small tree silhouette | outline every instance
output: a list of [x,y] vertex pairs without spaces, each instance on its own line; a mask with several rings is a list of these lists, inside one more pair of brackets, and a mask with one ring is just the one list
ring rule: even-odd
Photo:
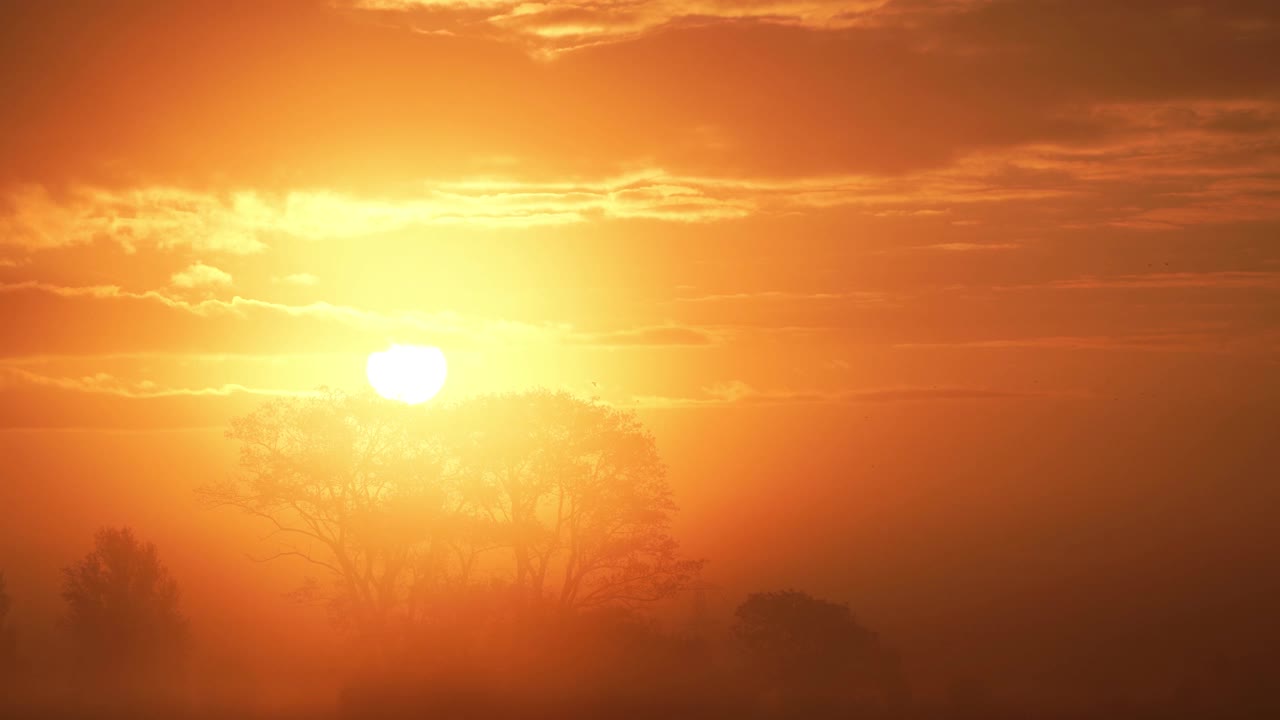
[[173,672],[178,666],[185,646],[186,623],[178,608],[179,592],[177,584],[159,559],[154,544],[142,544],[128,527],[119,529],[105,528],[96,532],[93,550],[78,563],[64,569],[62,595],[68,606],[66,621],[81,670],[91,675],[121,676]]
[[882,656],[876,636],[857,622],[847,606],[815,598],[803,592],[788,590],[784,591],[751,594],[736,610],[733,632],[744,647],[753,670],[777,689],[789,691],[821,691],[825,688],[848,688],[857,680],[876,670]]

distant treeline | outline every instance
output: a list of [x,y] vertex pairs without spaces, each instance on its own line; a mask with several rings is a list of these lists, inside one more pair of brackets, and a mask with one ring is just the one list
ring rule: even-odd
[[[562,393],[540,391],[479,397],[452,406],[412,407],[326,390],[309,397],[274,400],[232,423],[227,436],[240,444],[240,465],[227,481],[197,491],[210,507],[231,507],[259,520],[269,534],[258,560],[294,561],[314,573],[293,595],[297,601],[323,604],[353,659],[339,710],[354,716],[407,713],[465,717],[775,713],[804,707],[806,715],[855,710],[888,712],[907,697],[895,657],[845,607],[794,590],[751,594],[727,623],[707,612],[698,580],[703,561],[684,557],[669,530],[676,506],[654,440],[632,413]],[[153,547],[127,528],[103,528],[85,558],[63,570],[65,657],[58,668],[27,668],[24,672],[62,672],[68,708],[180,707],[191,640],[177,584]],[[9,678],[24,674],[7,591],[0,585],[0,665]],[[693,609],[677,622],[658,622],[651,608],[676,597]]]
[[[654,440],[632,413],[562,393],[542,391],[484,396],[453,405],[414,407],[326,390],[307,397],[273,400],[232,423],[227,435],[241,448],[238,466],[226,481],[197,491],[209,508],[231,508],[253,518],[267,534],[256,560],[295,564],[311,574],[292,594],[293,600],[325,607],[345,656],[338,687],[318,689],[338,698],[322,715],[349,717],[516,718],[1022,718],[1280,718],[1274,691],[1195,697],[1148,705],[1085,698],[1074,707],[1018,712],[996,702],[981,683],[957,687],[948,699],[914,700],[897,655],[844,605],[792,589],[750,593],[724,616],[710,609],[700,560],[686,557],[669,531],[676,508]],[[85,556],[63,569],[58,651],[33,660],[11,601],[23,589],[0,585],[0,716],[249,717],[257,711],[243,700],[188,692],[200,683],[199,654],[176,580],[155,548],[128,528],[101,528]],[[236,641],[258,643],[250,627]]]

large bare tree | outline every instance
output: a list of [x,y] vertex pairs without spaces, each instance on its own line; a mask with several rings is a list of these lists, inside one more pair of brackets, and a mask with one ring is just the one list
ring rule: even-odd
[[262,559],[295,557],[325,571],[333,583],[329,598],[341,618],[368,630],[383,628],[390,617],[420,620],[443,592],[508,581],[525,604],[553,603],[567,609],[614,605],[633,606],[667,597],[684,587],[701,564],[681,557],[668,528],[675,506],[653,439],[633,415],[567,394],[541,391],[480,396],[451,406],[409,407],[376,398],[326,391],[311,397],[275,399],[232,424],[227,436],[241,443],[239,472],[227,481],[200,491],[209,504],[231,506],[264,520],[276,548]]
[[439,483],[439,467],[428,443],[419,438],[405,408],[374,398],[324,390],[312,397],[273,399],[249,415],[233,420],[226,436],[240,442],[239,470],[230,480],[198,491],[210,505],[235,507],[266,522],[274,549],[259,560],[296,557],[323,571],[332,582],[333,592],[322,591],[339,620],[363,631],[377,631],[407,596],[414,574],[414,566],[442,516],[445,499]]
[[502,529],[501,536],[511,556],[516,587],[527,599],[550,600],[566,609],[615,605],[633,606],[667,597],[681,590],[700,569],[701,562],[682,558],[670,533],[670,519],[677,509],[653,438],[633,414],[562,392],[536,391],[481,396],[454,408],[449,428],[457,462],[453,470],[461,476],[455,485],[477,500],[472,506]]

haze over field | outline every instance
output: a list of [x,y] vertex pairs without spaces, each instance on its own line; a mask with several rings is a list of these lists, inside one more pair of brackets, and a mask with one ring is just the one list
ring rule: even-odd
[[415,0],[4,0],[0,8],[0,702],[34,712],[178,711],[216,716],[426,713],[483,718],[504,716],[1261,717],[1277,711],[1280,530],[1280,8],[1266,0],[781,0],[774,2]]

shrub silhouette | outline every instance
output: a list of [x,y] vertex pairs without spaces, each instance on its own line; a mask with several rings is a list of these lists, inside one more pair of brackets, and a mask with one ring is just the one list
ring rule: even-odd
[[858,623],[847,606],[815,598],[803,592],[788,591],[753,593],[736,609],[733,633],[744,651],[749,670],[762,691],[790,696],[824,697],[855,696],[860,690],[871,689],[879,694],[886,656],[880,647],[876,635]]
[[9,622],[8,616],[12,606],[11,598],[8,592],[4,574],[0,571],[0,680],[4,680],[12,671],[16,664],[16,632]]

